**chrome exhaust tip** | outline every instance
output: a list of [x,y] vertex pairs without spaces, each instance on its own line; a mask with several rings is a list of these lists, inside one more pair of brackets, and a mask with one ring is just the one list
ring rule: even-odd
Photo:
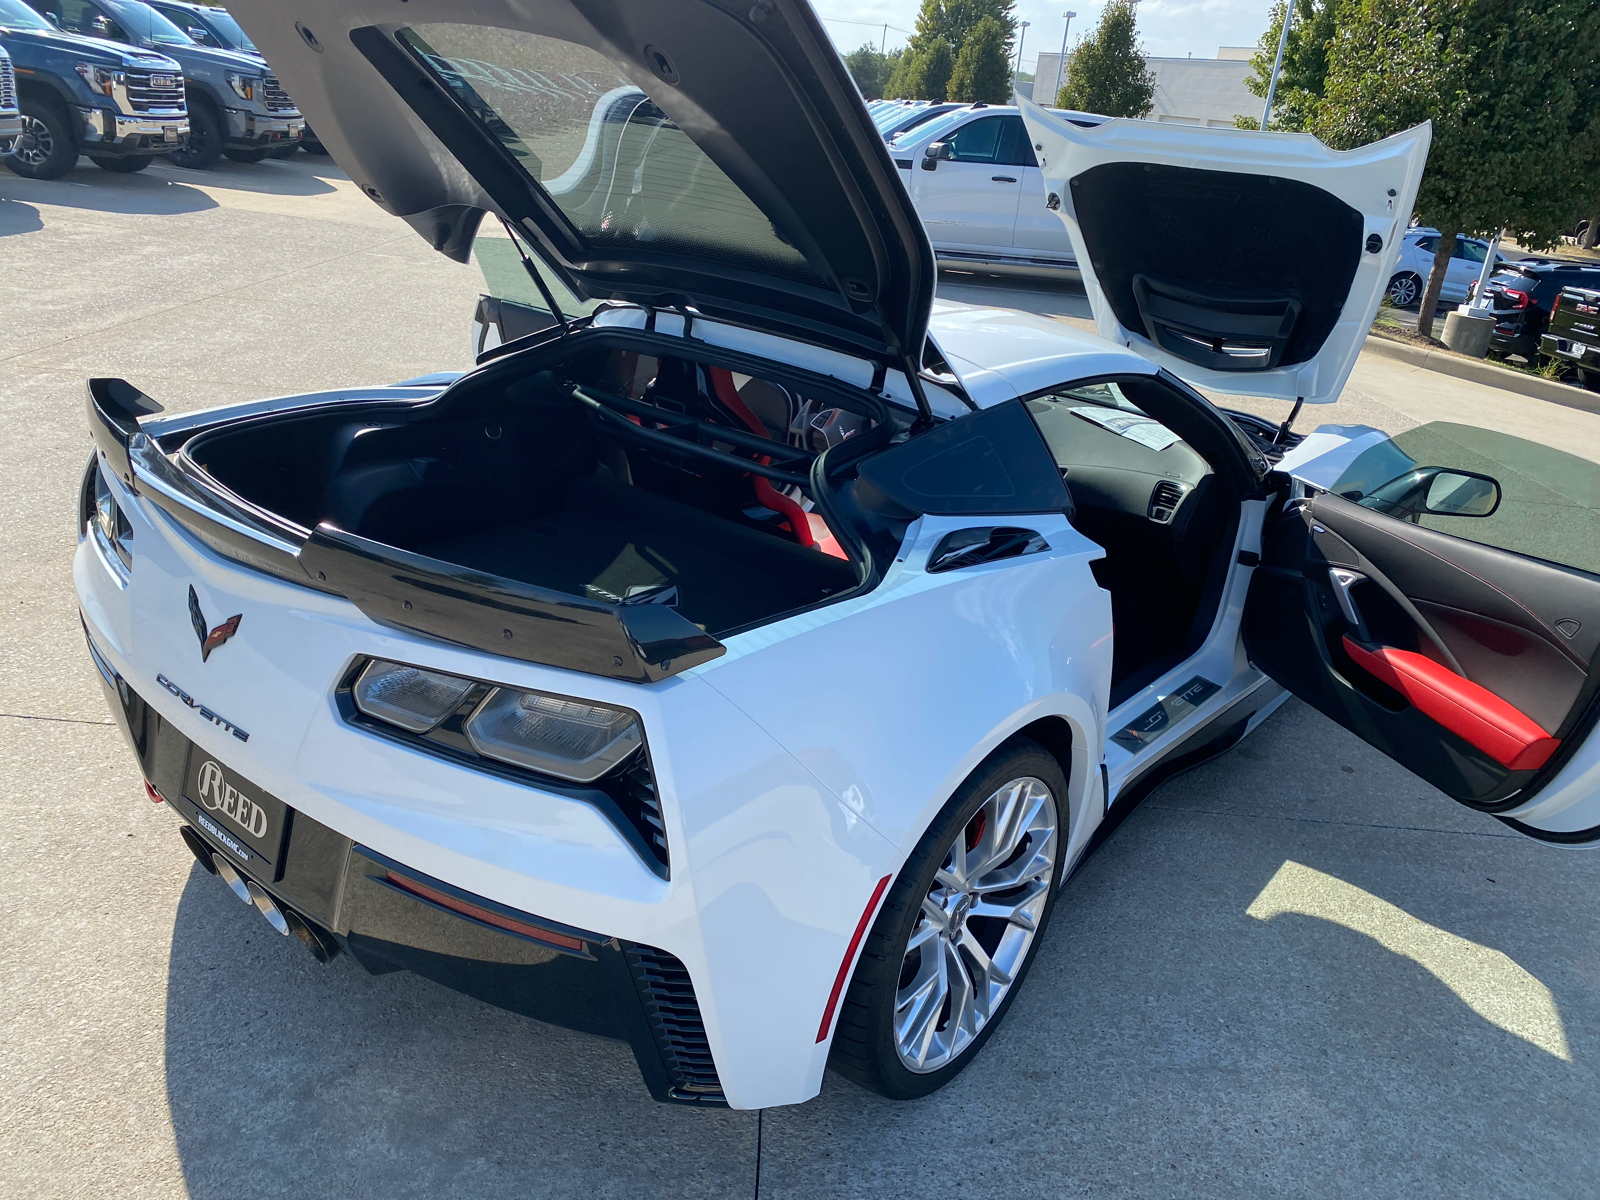
[[221,855],[213,851],[202,838],[186,825],[180,831],[184,840],[201,864],[213,874],[219,875],[241,901],[256,908],[280,935],[294,934],[320,962],[327,965],[342,952],[343,947],[334,935],[320,925],[287,908],[282,907],[258,884],[245,878]]
[[225,859],[212,855],[217,872],[241,901],[257,908],[275,930],[284,936],[290,932],[289,924],[275,902],[256,882],[243,878]]

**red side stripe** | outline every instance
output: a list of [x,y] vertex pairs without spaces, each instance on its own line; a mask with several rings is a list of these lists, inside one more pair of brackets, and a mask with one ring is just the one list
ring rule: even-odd
[[1534,770],[1544,766],[1560,742],[1530,718],[1498,696],[1421,654],[1389,647],[1366,647],[1346,635],[1342,643],[1353,661],[1406,697],[1418,710],[1512,770]]
[[847,979],[850,966],[854,962],[857,951],[873,916],[892,876],[885,875],[877,884],[853,934],[837,974],[820,1024],[816,1042],[821,1044],[828,1037],[837,1004]]

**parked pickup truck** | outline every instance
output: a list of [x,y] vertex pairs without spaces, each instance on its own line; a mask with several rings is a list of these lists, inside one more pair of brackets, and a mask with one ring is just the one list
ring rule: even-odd
[[[1042,171],[1017,107],[976,104],[948,111],[911,128],[888,143],[889,152],[927,232],[940,265],[1001,273],[1077,275],[1079,269],[1067,230],[1057,212],[1061,203],[1044,185]],[[1094,114],[1051,110],[1077,127],[1093,127],[1108,119]]]
[[1589,390],[1600,391],[1600,289],[1569,287],[1563,289],[1555,303],[1547,329],[1541,340],[1542,353],[1558,360],[1565,359],[1575,363],[1581,381]]
[[203,46],[142,0],[29,0],[30,4],[64,30],[161,53],[181,64],[190,120],[190,135],[186,144],[171,155],[177,166],[199,169],[209,168],[224,154],[237,161],[257,162],[279,149],[297,144],[305,123],[298,109],[259,56]]
[[0,162],[16,174],[38,179],[55,179],[70,171],[83,153],[104,170],[119,172],[141,171],[156,155],[184,145],[190,131],[181,68],[170,57],[132,46],[123,47],[64,33],[21,0],[0,0],[0,37],[12,61],[22,132]]
[[0,152],[8,151],[22,131],[22,122],[16,99],[13,65],[8,53],[0,45]]

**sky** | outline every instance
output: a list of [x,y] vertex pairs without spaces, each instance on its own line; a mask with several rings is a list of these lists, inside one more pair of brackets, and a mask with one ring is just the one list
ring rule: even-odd
[[[1255,45],[1268,24],[1270,0],[1141,0],[1138,6],[1140,37],[1148,54],[1172,57],[1215,57],[1220,45]],[[881,46],[887,22],[887,48],[904,45],[913,27],[920,0],[810,0],[842,53],[869,41]],[[1094,27],[1104,4],[1093,0],[1017,0],[1017,19],[1030,22],[1023,44],[1023,69],[1030,72],[1038,51],[1058,52],[1065,24],[1062,14],[1072,6],[1079,15],[1072,20],[1069,46]]]

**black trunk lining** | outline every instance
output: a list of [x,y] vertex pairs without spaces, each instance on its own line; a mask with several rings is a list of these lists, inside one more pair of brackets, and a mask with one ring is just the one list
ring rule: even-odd
[[715,635],[764,620],[775,614],[813,604],[856,585],[855,570],[846,562],[734,523],[658,495],[596,475],[579,478],[565,489],[556,507],[527,519],[415,546],[415,552],[523,582],[576,595],[595,595],[591,588],[625,599],[631,589],[675,585],[679,588],[678,613]]

